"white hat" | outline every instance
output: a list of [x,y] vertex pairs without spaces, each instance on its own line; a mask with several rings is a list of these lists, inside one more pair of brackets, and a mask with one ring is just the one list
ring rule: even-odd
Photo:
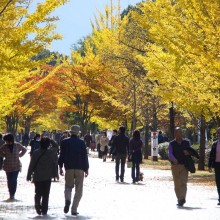
[[72,125],[69,131],[72,135],[73,134],[78,135],[80,132],[80,126],[78,125]]

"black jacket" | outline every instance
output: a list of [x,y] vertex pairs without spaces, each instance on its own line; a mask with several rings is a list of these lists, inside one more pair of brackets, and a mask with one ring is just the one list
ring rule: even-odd
[[196,171],[194,160],[193,161],[192,156],[197,158],[198,159],[199,159],[199,155],[196,150],[191,147],[188,147],[184,150],[187,150],[189,154],[190,155],[185,155],[185,160],[184,164],[187,169],[190,173],[195,173]]
[[[196,150],[191,147],[189,141],[185,140],[182,141],[180,146],[176,141],[177,140],[174,140],[169,143],[171,144],[173,151],[173,153],[175,157],[178,161],[179,164],[184,164],[184,165],[188,171],[192,172],[190,173],[195,173],[196,169],[195,167],[194,160],[193,161],[192,157],[195,157],[199,159],[199,155]],[[185,155],[184,153],[184,149],[185,150],[189,153],[189,155]]]
[[114,142],[116,135],[112,135],[112,136],[109,142],[109,146],[111,147],[110,150],[110,154],[113,154],[114,156],[115,152],[115,147]]
[[217,143],[219,141],[215,141],[212,146],[209,157],[208,167],[211,168],[211,167],[214,168],[215,166],[216,153]]
[[113,144],[115,148],[115,154],[121,154],[128,155],[129,153],[129,138],[124,134],[121,133],[115,137]]

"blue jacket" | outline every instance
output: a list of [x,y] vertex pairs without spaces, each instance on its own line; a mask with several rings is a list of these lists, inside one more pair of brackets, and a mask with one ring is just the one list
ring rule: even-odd
[[64,164],[65,170],[72,169],[79,169],[84,171],[84,172],[88,171],[89,167],[89,165],[87,153],[86,146],[83,140],[80,139],[76,136],[72,135],[71,137],[66,138],[63,140],[62,140],[60,148],[60,155],[58,161],[59,167],[62,168]]

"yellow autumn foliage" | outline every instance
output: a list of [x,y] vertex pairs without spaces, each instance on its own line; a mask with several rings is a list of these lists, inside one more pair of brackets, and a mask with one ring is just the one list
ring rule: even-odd
[[0,109],[0,115],[3,116],[7,114],[10,110],[12,105],[16,100],[19,97],[30,91],[32,86],[30,82],[26,85],[21,86],[26,80],[28,78],[35,74],[40,74],[36,69],[42,64],[46,62],[46,60],[37,61],[32,58],[38,54],[38,53],[49,46],[53,40],[61,39],[60,35],[54,32],[56,27],[55,24],[57,18],[48,16],[57,8],[68,1],[66,0],[55,1],[51,0],[46,0],[39,4],[33,12],[28,11],[33,1],[19,0],[14,1],[2,0],[0,3],[0,57],[0,94],[1,98]]
[[165,100],[175,102],[178,108],[189,111],[198,116],[203,115],[209,120],[212,117],[220,116],[219,105],[220,107],[220,67],[219,63],[220,39],[220,12],[219,1],[215,0],[205,0],[201,1],[193,0],[178,0],[174,1],[166,0],[159,0],[152,2],[143,3],[140,8],[141,13],[134,12],[133,17],[142,27],[148,31],[150,39],[155,43],[146,45],[147,52],[138,58],[143,62],[145,67],[148,72],[148,78],[151,80],[158,80],[159,84],[155,89],[156,94],[162,96]]

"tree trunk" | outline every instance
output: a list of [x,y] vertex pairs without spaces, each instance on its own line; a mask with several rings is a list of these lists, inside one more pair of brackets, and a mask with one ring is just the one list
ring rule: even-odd
[[31,121],[31,116],[25,116],[24,119],[24,127],[25,131],[24,132],[28,134],[30,133]]
[[129,135],[129,131],[127,118],[126,120],[126,117],[122,123],[122,126],[124,126],[126,131],[126,135],[130,136]]
[[205,149],[206,139],[205,135],[206,125],[204,116],[202,114],[200,124],[200,144],[199,151],[200,157],[198,165],[198,170],[205,170]]
[[149,143],[149,135],[150,131],[149,122],[149,112],[147,107],[146,112],[146,117],[145,132],[145,142],[144,155],[144,159],[148,159],[149,156],[151,156],[151,149]]
[[169,140],[173,140],[174,138],[175,123],[175,113],[173,105],[173,102],[171,103],[172,105],[169,109],[170,121],[170,129]]
[[7,132],[12,133],[14,135],[16,134],[19,120],[18,116],[15,115],[15,114],[11,114],[13,115],[7,116],[6,115],[5,120]]
[[153,131],[155,131],[156,133],[157,129],[157,115],[156,102],[155,104],[156,99],[157,98],[153,97],[153,103],[152,101],[153,105],[153,118],[152,127]]
[[137,122],[136,115],[137,107],[136,92],[136,87],[134,84],[133,91],[133,110],[132,119],[131,128],[130,135],[131,137],[133,132],[136,128],[136,124]]

